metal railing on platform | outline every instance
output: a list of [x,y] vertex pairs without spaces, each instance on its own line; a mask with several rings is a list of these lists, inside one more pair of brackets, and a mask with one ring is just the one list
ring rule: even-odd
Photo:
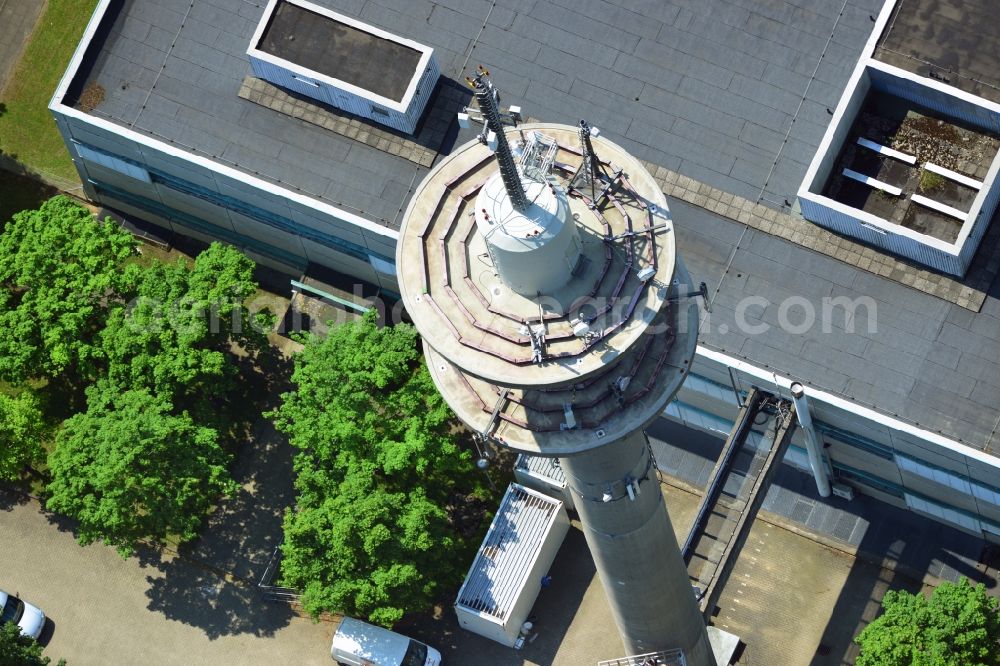
[[597,666],[686,666],[686,660],[682,650],[678,649],[668,650],[624,657],[617,659],[606,660],[598,662]]

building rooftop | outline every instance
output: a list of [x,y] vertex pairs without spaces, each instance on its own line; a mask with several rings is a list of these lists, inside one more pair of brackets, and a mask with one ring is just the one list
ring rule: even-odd
[[903,0],[898,2],[890,20],[879,39],[874,56],[884,62],[923,76],[928,76],[994,102],[1000,102],[1000,73],[996,65],[996,56],[1000,51],[1000,32],[995,28],[1000,22],[1000,6],[993,0]]
[[[794,197],[871,30],[882,0],[827,1],[689,0],[652,1],[596,0],[438,0],[317,0],[317,4],[434,48],[445,85],[455,86],[478,62],[489,66],[505,104],[520,104],[528,117],[574,125],[582,117],[637,157],[736,196],[775,207]],[[1000,301],[994,285],[978,313],[901,284],[904,275],[879,275],[678,200],[670,200],[679,247],[694,280],[720,288],[700,342],[905,419],[980,449],[1000,453],[995,437],[1000,407]],[[292,187],[395,228],[427,167],[237,96],[250,67],[244,54],[266,3],[240,0],[123,0],[82,69],[76,90],[95,82],[105,89],[104,101],[90,112]],[[902,0],[875,55],[910,70],[921,59],[958,70],[951,82],[990,97],[995,81],[985,59],[996,53],[995,8],[987,0]],[[872,296],[877,304],[877,330],[869,332],[863,307],[851,334],[834,322],[831,332],[786,333],[776,327],[779,302],[796,294],[807,298]],[[748,316],[773,325],[768,335],[749,335],[735,326],[735,307],[743,296],[764,296],[772,305],[748,309]],[[976,262],[989,261],[997,235],[988,233]],[[455,127],[437,157],[473,136],[471,130],[454,138]],[[887,54],[916,49],[897,62]]]
[[[484,1],[371,0],[318,0],[317,4],[435,49],[444,83],[461,81],[478,62],[490,66],[506,104],[521,104],[527,115],[549,122],[575,123],[583,117],[634,155],[755,201],[761,193],[770,201],[792,200],[828,121],[827,107],[833,107],[872,27],[869,17],[879,0],[850,0],[842,15],[825,0],[801,0],[795,4],[716,0],[632,3],[501,0],[494,6]],[[91,113],[291,187],[395,229],[411,189],[427,170],[408,160],[240,98],[239,89],[250,70],[246,50],[267,3],[241,0],[119,0],[120,10],[108,12],[109,29],[100,34],[76,85],[78,93],[93,83],[104,88],[104,99]]]
[[[681,251],[692,275],[720,288],[709,317],[704,321],[699,334],[700,343],[915,424],[995,455],[1000,453],[995,431],[1000,414],[1000,302],[996,283],[978,313],[870,273],[695,206],[670,199]],[[824,327],[821,302],[840,297],[873,299],[874,309],[859,307],[850,318],[838,306]],[[794,328],[806,322],[801,306],[786,307],[785,318],[793,327],[782,329],[779,311],[787,298],[807,299],[815,307],[816,323],[803,332]],[[767,325],[767,331],[754,334],[741,330],[736,310],[743,298],[765,299],[745,305],[745,329]]]

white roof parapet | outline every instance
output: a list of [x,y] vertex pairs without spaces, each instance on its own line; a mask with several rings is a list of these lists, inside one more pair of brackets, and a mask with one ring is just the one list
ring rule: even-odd
[[857,144],[863,147],[867,148],[885,156],[897,159],[911,165],[916,164],[916,157],[890,148],[862,137],[857,138]]
[[874,188],[881,190],[893,196],[900,196],[902,192],[901,188],[893,186],[877,179],[870,177],[848,168],[844,168],[842,173],[845,176]]
[[914,194],[910,197],[913,202],[963,221],[968,213],[958,209],[936,201],[918,194]]
[[959,183],[965,185],[978,191],[984,186],[983,182],[969,177],[931,162],[925,162],[922,167],[928,171],[932,172]]

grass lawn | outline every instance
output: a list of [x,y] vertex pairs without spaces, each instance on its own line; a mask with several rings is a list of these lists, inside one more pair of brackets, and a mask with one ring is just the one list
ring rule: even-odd
[[68,153],[47,106],[58,82],[63,74],[96,5],[98,0],[50,0],[0,100],[6,109],[0,116],[0,151],[24,164],[28,168],[48,176],[72,182],[77,176]]

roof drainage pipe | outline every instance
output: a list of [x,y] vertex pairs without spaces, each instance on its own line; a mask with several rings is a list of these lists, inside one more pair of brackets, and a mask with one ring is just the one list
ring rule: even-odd
[[798,423],[805,433],[806,447],[810,464],[820,497],[830,497],[831,491],[829,478],[822,454],[822,441],[812,420],[807,399],[805,393],[804,387],[801,383],[795,382],[790,386]]

